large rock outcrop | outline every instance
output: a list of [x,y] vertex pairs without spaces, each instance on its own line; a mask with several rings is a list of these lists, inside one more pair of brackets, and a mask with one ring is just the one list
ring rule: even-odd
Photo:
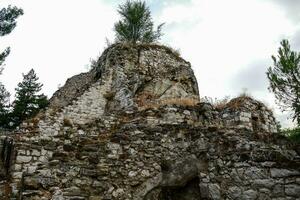
[[117,44],[107,49],[90,72],[73,77],[52,97],[49,107],[34,118],[24,122],[19,131],[1,136],[0,148],[4,150],[1,157],[0,171],[3,175],[0,180],[0,195],[2,199],[50,199],[57,200],[70,199],[103,200],[107,199],[166,200],[226,199],[298,199],[300,192],[300,168],[299,146],[291,143],[277,134],[277,124],[273,115],[263,104],[248,97],[240,97],[217,109],[207,103],[200,103],[197,82],[189,63],[182,59],[168,48],[155,45],[138,45],[134,46]]

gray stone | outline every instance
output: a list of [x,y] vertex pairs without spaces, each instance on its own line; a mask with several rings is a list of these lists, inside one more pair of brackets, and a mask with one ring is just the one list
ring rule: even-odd
[[269,193],[265,193],[265,192],[259,194],[258,198],[256,199],[259,200],[271,200],[270,194],[270,190]]
[[284,196],[284,186],[279,184],[278,184],[276,185],[275,185],[272,191],[272,196],[276,197],[280,197]]
[[300,197],[300,186],[295,184],[289,184],[291,185],[286,185],[285,188],[285,194],[289,196]]
[[15,172],[12,174],[12,178],[17,179],[21,179],[23,174],[23,172]]
[[248,191],[244,191],[241,197],[242,200],[255,200],[258,196],[257,191],[251,190],[246,190]]
[[215,200],[221,199],[220,186],[217,184],[209,184],[208,187],[209,193],[209,197]]
[[271,171],[271,176],[275,178],[285,177],[297,175],[300,175],[300,172],[295,170],[281,169],[276,168],[272,168]]
[[261,188],[261,187],[265,188],[269,188],[269,189],[273,187],[275,185],[275,181],[272,179],[257,179],[259,180],[254,180],[253,182],[253,186],[258,187],[256,188]]
[[242,190],[238,187],[234,186],[232,187],[230,187],[227,192],[228,193],[228,197],[232,199],[239,199],[239,197],[241,197]]
[[199,185],[201,198],[209,198],[209,191],[208,184],[206,183],[200,183]]
[[262,168],[255,167],[251,167],[247,169],[246,170],[244,174],[246,179],[262,179],[267,178],[267,171]]
[[124,191],[122,188],[117,188],[119,189],[114,190],[112,194],[114,196],[112,197],[116,197],[115,198],[120,196],[123,195]]
[[31,161],[32,157],[30,156],[22,156],[18,155],[16,159],[16,163],[27,163]]

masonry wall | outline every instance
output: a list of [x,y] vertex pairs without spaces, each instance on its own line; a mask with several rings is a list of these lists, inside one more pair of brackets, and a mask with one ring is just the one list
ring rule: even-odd
[[6,178],[0,181],[0,196],[5,199],[51,199],[55,200],[70,199],[102,200],[115,199],[175,200],[218,199],[297,199],[300,193],[299,146],[291,143],[277,134],[276,122],[271,112],[263,104],[250,98],[235,99],[221,110],[215,109],[211,104],[199,103],[197,82],[188,63],[164,47],[154,46],[142,46],[134,48],[116,46],[105,53],[98,63],[99,80],[85,82],[86,89],[69,98],[65,94],[70,94],[68,87],[62,89],[58,97],[45,112],[41,112],[38,116],[23,123],[21,129],[10,135],[14,142],[12,161]]
[[[26,135],[16,144],[17,154],[16,161],[13,165],[12,184],[16,196],[22,195],[22,199],[49,199],[53,198],[76,199],[152,199],[155,195],[164,200],[175,191],[181,189],[191,181],[197,180],[199,194],[201,198],[212,199],[297,199],[299,192],[299,156],[297,146],[292,146],[285,140],[271,136],[268,132],[256,134],[244,128],[225,128],[221,121],[217,122],[217,113],[210,110],[203,111],[204,105],[199,107],[165,106],[159,110],[150,109],[133,114],[126,114],[120,118],[106,118],[105,122],[101,120],[83,130],[67,126],[57,135],[52,136],[51,140],[46,140],[42,138],[38,140]],[[198,199],[199,196],[188,196],[192,192],[186,192],[185,199]],[[177,199],[171,195],[170,199]],[[211,114],[211,119],[206,118]],[[109,125],[104,125],[109,121]]]

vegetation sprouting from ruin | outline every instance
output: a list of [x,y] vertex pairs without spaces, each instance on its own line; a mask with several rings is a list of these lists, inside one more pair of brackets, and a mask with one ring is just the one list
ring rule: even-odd
[[150,43],[159,40],[162,34],[161,31],[163,24],[160,24],[157,28],[157,30],[153,30],[153,22],[151,17],[151,13],[149,8],[144,1],[131,1],[127,0],[124,4],[120,5],[118,11],[122,19],[115,24],[114,28],[116,35],[116,40],[120,42],[128,42],[134,44],[138,42],[145,43]]

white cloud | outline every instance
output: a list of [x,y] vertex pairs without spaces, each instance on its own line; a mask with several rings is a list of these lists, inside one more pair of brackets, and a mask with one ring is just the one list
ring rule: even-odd
[[9,90],[13,91],[17,83],[22,80],[21,72],[27,73],[30,68],[34,68],[37,72],[41,82],[44,83],[44,91],[50,96],[57,88],[58,84],[63,84],[66,78],[78,73],[85,71],[85,65],[89,64],[90,58],[95,58],[103,49],[105,45],[105,37],[113,39],[112,27],[117,18],[117,14],[113,8],[97,0],[89,0],[89,4],[81,0],[63,0],[65,1],[56,0],[46,1],[29,0],[25,1],[8,1],[24,9],[25,14],[19,18],[17,27],[11,34],[4,38],[1,38],[1,48],[9,45],[12,49],[11,54],[7,59],[4,73],[1,78]]
[[[270,56],[276,52],[280,41],[283,37],[291,37],[297,28],[285,17],[285,13],[269,2],[230,0],[225,1],[215,0],[193,0],[191,4],[171,6],[162,11],[161,21],[170,21],[172,26],[168,27],[165,39],[169,43],[180,49],[184,58],[191,62],[197,77],[201,96],[208,96],[221,98],[227,95],[234,96],[241,92],[244,85],[238,82],[232,85],[231,81],[238,72],[244,70],[248,70],[249,65],[258,60],[264,60],[264,63],[271,63]],[[273,96],[267,90],[268,85],[264,85],[265,90],[261,91],[248,91],[256,97],[266,102],[275,108]],[[269,66],[260,66],[265,69]],[[253,75],[253,83],[256,81]],[[276,113],[280,113],[276,107]],[[260,69],[257,73],[261,73]],[[251,72],[252,76],[255,72]]]

